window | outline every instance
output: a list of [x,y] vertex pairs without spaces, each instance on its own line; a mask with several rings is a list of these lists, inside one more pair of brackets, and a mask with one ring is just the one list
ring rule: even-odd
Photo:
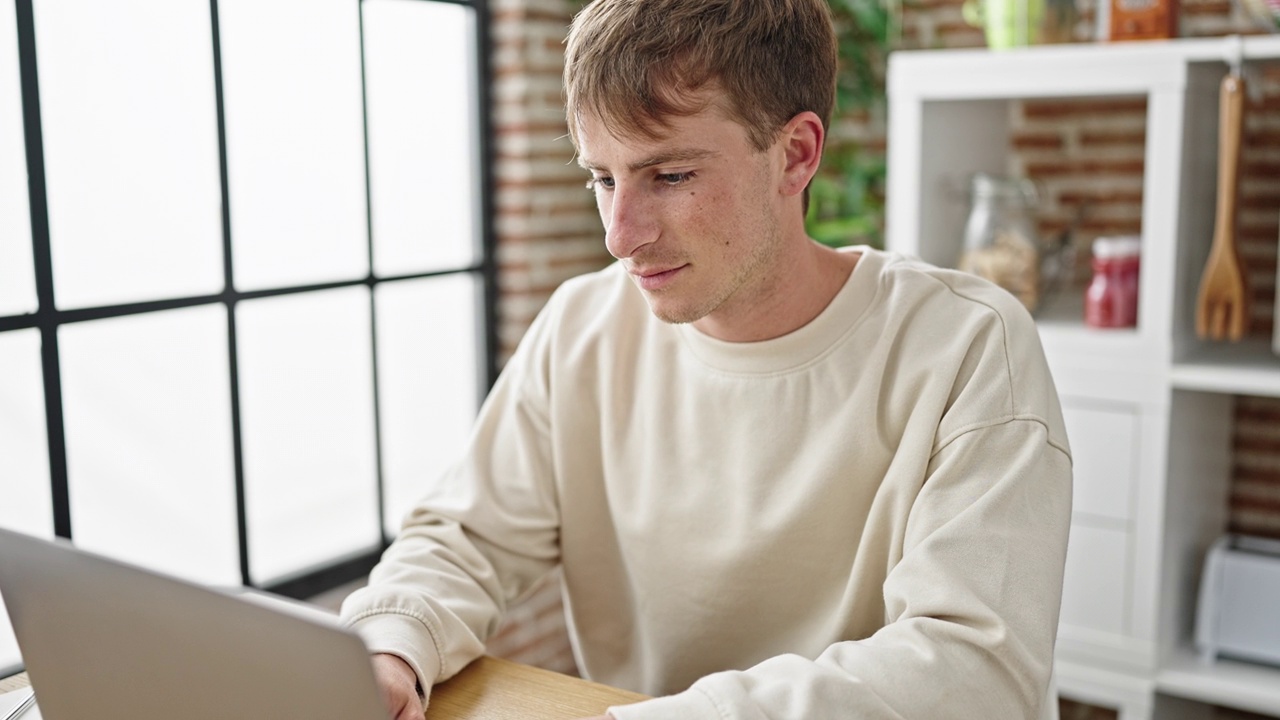
[[[301,598],[358,576],[370,568],[422,487],[458,454],[480,400],[494,376],[494,272],[488,196],[485,3],[424,0],[19,0],[0,12],[0,344],[0,525],[42,536],[61,535],[84,548],[203,583],[252,585]],[[0,622],[0,673],[21,660],[8,625]]]

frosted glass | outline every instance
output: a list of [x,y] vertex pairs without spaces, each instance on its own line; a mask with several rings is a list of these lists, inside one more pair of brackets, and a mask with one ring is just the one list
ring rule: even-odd
[[54,281],[58,306],[68,308],[217,293],[223,289],[221,202],[209,4],[200,0],[37,0],[34,4]]
[[70,504],[74,540],[78,546],[192,580],[221,584],[236,584],[240,581],[230,404],[227,315],[223,305],[213,305],[65,325],[59,329]]
[[[44,537],[53,537],[53,520],[41,364],[41,343],[38,329],[26,329],[0,333],[0,480],[0,527]],[[2,601],[0,597],[0,671],[17,666],[22,660]]]
[[478,283],[475,276],[460,274],[418,280],[383,283],[377,287],[379,402],[386,532],[394,537],[405,514],[424,491],[461,453],[477,412],[480,378],[478,362]]
[[[0,232],[0,316],[16,315],[36,312],[37,301],[33,267],[22,108],[15,14],[10,6],[0,13],[0,159]],[[0,655],[0,667],[5,662]]]
[[0,333],[0,479],[0,527],[37,535],[52,536],[53,520],[41,359],[41,343],[39,331],[34,328]]
[[234,284],[241,290],[300,285],[365,277],[368,272],[367,214],[360,64],[358,3],[347,0],[222,0],[219,4],[229,178]]
[[363,3],[369,133],[370,181],[375,272],[382,277],[469,266],[476,261],[478,244],[475,220],[478,205],[476,84],[474,80],[474,9],[460,5],[412,0],[369,0]]
[[237,323],[244,465],[251,577],[257,583],[269,583],[355,553],[376,548],[380,542],[377,515],[375,441],[372,380],[372,342],[369,291],[363,286],[242,302],[237,306]]

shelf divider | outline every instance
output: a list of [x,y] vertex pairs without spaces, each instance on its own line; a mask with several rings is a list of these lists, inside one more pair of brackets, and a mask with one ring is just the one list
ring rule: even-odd
[[1268,715],[1280,715],[1280,668],[1219,658],[1211,664],[1204,663],[1192,649],[1184,647],[1180,649],[1165,662],[1157,676],[1157,691],[1163,694]]

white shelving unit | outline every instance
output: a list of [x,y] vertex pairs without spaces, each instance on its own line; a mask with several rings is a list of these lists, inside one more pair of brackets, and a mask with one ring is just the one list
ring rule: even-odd
[[1280,63],[1280,37],[1256,37],[1040,47],[1010,51],[960,50],[901,52],[890,56],[887,246],[947,267],[956,264],[967,207],[955,201],[953,188],[975,172],[1007,173],[1011,158],[1010,103],[1023,99],[1145,97],[1147,107],[1142,219],[1143,242],[1138,327],[1127,330],[1095,330],[1084,325],[1079,303],[1063,302],[1037,322],[1062,400],[1075,460],[1075,500],[1057,657],[1058,682],[1062,695],[1119,709],[1121,720],[1209,718],[1214,703],[1280,717],[1280,668],[1229,662],[1202,663],[1189,647],[1201,562],[1210,543],[1224,531],[1231,458],[1232,395],[1280,396],[1280,360],[1265,345],[1209,343],[1196,338],[1192,325],[1194,297],[1212,236],[1215,196],[1219,82],[1236,53],[1247,63]]
[[1258,713],[1273,714],[1280,703],[1280,686],[1272,669],[1254,664],[1221,660],[1208,667],[1190,650],[1181,650],[1165,660],[1157,677],[1157,687],[1163,692],[1175,697],[1212,702]]

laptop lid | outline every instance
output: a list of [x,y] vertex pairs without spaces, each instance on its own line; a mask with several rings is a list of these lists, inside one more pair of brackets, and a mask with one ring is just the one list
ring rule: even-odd
[[78,550],[65,541],[48,541],[0,529],[0,586],[29,676],[45,720],[127,720],[173,718],[220,720],[239,717],[309,720],[386,720],[367,652],[359,637],[336,623],[280,610]]

